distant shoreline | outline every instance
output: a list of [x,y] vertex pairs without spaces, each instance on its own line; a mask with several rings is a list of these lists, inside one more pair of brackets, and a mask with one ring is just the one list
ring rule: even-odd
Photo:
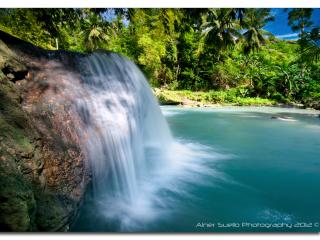
[[[183,90],[178,90],[178,91],[159,88],[153,88],[153,91],[158,100],[160,105],[168,105],[186,107],[224,107],[232,106],[237,107],[245,107],[243,106],[252,107],[271,107],[288,108],[303,109],[319,111],[319,110],[314,108],[308,107],[300,103],[291,102],[289,103],[284,103],[278,102],[274,99],[270,99],[254,97],[233,97],[230,99],[216,98],[212,100],[206,95],[210,94],[215,93],[214,91],[210,92],[195,92]],[[216,93],[223,93],[222,91],[216,91]]]

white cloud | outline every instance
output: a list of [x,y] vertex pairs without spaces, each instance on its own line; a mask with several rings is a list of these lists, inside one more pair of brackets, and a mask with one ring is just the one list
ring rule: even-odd
[[276,35],[277,38],[284,39],[290,38],[291,39],[297,39],[299,34],[297,33],[293,33],[291,34],[286,34],[280,35]]

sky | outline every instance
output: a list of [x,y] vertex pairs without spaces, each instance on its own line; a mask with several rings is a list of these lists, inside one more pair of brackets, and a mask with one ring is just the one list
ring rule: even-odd
[[[277,8],[273,8],[271,11],[272,15],[276,16],[275,17],[275,21],[269,23],[263,28],[266,30],[270,32],[276,36],[278,38],[286,40],[293,40],[298,39],[298,33],[292,31],[290,26],[288,24],[288,11],[284,11],[284,9]],[[320,9],[318,9],[320,8],[314,9],[311,21],[315,24],[314,25],[320,26]]]
[[[293,32],[288,24],[288,13],[290,9],[284,10],[286,9],[280,8],[272,8],[271,13],[275,18],[275,20],[273,21],[268,23],[264,28],[266,30],[270,32],[278,38],[286,40],[294,40],[298,39],[298,32]],[[320,26],[320,8],[316,8],[315,10],[314,8],[313,14],[311,19],[314,25],[316,26]],[[115,18],[114,12],[109,12],[104,15],[107,20],[111,20]],[[126,20],[125,22],[126,26],[128,23]]]

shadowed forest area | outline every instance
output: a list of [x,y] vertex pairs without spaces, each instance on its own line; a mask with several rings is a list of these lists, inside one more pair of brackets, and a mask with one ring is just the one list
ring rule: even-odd
[[282,40],[265,30],[266,25],[275,20],[270,9],[166,9],[0,9],[0,30],[4,31],[46,49],[90,52],[99,49],[104,49],[122,54],[134,61],[146,75],[161,103],[177,104],[183,103],[184,99],[204,103],[222,103],[240,105],[272,105],[278,103],[291,104],[302,104],[306,107],[320,108],[320,27],[311,20],[315,9],[281,9],[288,12],[288,21],[283,23],[299,34],[297,40]]

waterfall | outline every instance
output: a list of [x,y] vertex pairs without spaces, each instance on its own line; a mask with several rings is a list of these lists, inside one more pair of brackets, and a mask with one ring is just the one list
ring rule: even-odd
[[142,220],[147,221],[157,216],[159,208],[169,207],[170,199],[166,198],[166,191],[177,192],[181,193],[185,191],[184,187],[179,183],[195,182],[195,175],[204,174],[211,174],[203,163],[204,159],[213,158],[207,150],[198,148],[194,150],[194,145],[177,143],[171,135],[166,121],[146,79],[136,65],[126,58],[114,53],[98,52],[84,57],[81,64],[80,83],[74,82],[74,89],[79,88],[74,98],[76,112],[81,120],[82,124],[78,131],[81,136],[82,145],[85,150],[92,174],[93,194],[100,211],[108,218],[121,220],[121,227],[132,225],[132,221]]
[[136,200],[139,193],[139,182],[146,178],[151,177],[148,170],[149,164],[157,164],[157,153],[163,153],[165,148],[172,140],[167,124],[162,116],[156,100],[145,78],[139,69],[132,62],[117,54],[95,53],[86,58],[86,63],[88,70],[82,78],[86,92],[86,97],[78,99],[77,106],[79,114],[86,124],[87,135],[85,144],[93,176],[94,194],[105,193],[106,184],[110,190],[110,194],[118,194],[130,204]]

